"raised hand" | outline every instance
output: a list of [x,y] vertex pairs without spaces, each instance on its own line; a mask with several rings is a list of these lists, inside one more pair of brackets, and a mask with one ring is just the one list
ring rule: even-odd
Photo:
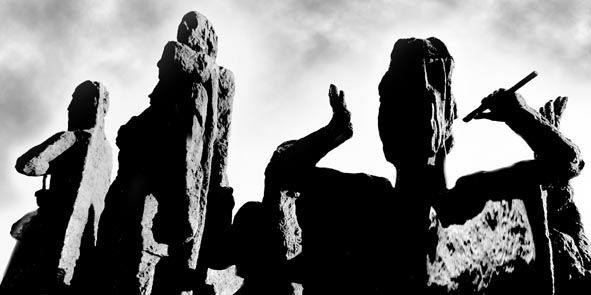
[[351,114],[346,105],[345,100],[345,96],[343,90],[339,91],[337,87],[332,83],[329,88],[329,101],[332,108],[333,114],[332,118],[328,126],[334,128],[340,132],[343,132],[344,137],[348,139],[352,136]]
[[344,99],[344,92],[341,90],[340,92],[338,89],[334,84],[330,84],[329,89],[329,94],[328,92],[330,104],[333,109],[333,113],[336,110],[341,109],[345,109],[346,111],[346,105]]
[[566,107],[567,102],[569,98],[560,96],[553,100],[550,100],[543,106],[539,109],[539,113],[554,127],[559,128],[560,124],[561,117]]

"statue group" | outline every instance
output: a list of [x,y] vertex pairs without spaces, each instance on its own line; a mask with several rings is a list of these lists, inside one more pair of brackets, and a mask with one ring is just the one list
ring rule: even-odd
[[[168,42],[158,63],[159,80],[150,96],[150,106],[119,129],[117,138],[119,171],[111,184],[111,149],[102,129],[109,96],[103,84],[87,81],[76,87],[69,109],[68,131],[60,132],[26,152],[17,160],[16,169],[25,176],[44,176],[44,187],[36,193],[38,208],[14,224],[11,233],[18,241],[0,288],[3,294],[393,294],[405,293],[446,294],[497,294],[527,291],[539,294],[572,294],[591,285],[591,251],[568,181],[579,174],[584,165],[577,147],[560,133],[558,127],[568,99],[560,96],[534,111],[517,92],[501,89],[484,98],[487,109],[474,118],[501,122],[523,138],[536,157],[496,171],[481,172],[461,177],[452,189],[447,187],[444,162],[454,143],[451,125],[458,116],[451,85],[454,61],[445,44],[437,38],[397,40],[391,53],[389,66],[379,85],[380,101],[378,127],[386,160],[395,166],[395,186],[386,179],[372,175],[346,173],[316,166],[323,157],[354,135],[344,92],[330,84],[327,98],[333,114],[327,125],[304,137],[279,144],[265,171],[265,189],[261,200],[244,203],[233,218],[233,191],[226,177],[228,144],[234,88],[233,72],[216,64],[217,36],[210,22],[197,11],[185,14],[178,28],[177,41]],[[223,278],[212,283],[207,273],[234,266],[242,282],[234,290]]]

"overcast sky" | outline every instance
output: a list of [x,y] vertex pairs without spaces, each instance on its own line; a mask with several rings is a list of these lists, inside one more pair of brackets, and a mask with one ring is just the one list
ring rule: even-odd
[[[3,2],[0,14],[0,143],[0,272],[4,268],[13,246],[9,231],[11,224],[36,207],[33,193],[41,187],[41,179],[20,175],[13,169],[16,158],[51,135],[67,128],[66,109],[75,86],[87,79],[103,82],[110,92],[111,106],[106,118],[107,134],[116,154],[115,139],[117,128],[148,106],[148,96],[157,82],[157,62],[167,41],[175,40],[177,24],[186,12],[197,9],[212,21],[219,38],[218,64],[233,70],[236,78],[236,89],[230,145],[229,174],[238,206],[248,200],[262,199],[264,169],[275,147],[284,141],[301,137],[327,123],[331,117],[327,98],[328,84],[334,83],[346,92],[346,99],[353,116],[355,137],[323,159],[321,165],[349,172],[361,172],[393,178],[395,169],[384,160],[377,131],[378,84],[388,65],[391,48],[398,38],[437,36],[446,43],[456,62],[452,87],[461,117],[479,105],[480,99],[499,87],[507,88],[535,69],[541,74],[521,91],[528,103],[536,108],[559,95],[569,96],[562,127],[563,132],[578,145],[587,157],[591,151],[590,117],[591,105],[591,3],[584,0],[514,1],[410,1],[338,1],[334,0],[244,1],[235,0],[197,1],[117,1],[9,0]],[[459,176],[481,170],[496,169],[533,156],[525,143],[503,124],[479,121],[466,124],[458,120],[454,127],[456,145],[448,160],[448,182],[451,187]],[[587,227],[591,231],[591,172],[586,171],[574,181],[575,198]]]

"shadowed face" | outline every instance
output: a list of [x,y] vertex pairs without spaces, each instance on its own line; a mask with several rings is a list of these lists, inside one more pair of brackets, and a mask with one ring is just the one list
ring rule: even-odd
[[[76,88],[72,96],[72,100],[68,107],[68,130],[91,129],[97,124],[97,116],[105,114],[99,114],[99,100],[100,86],[90,81],[85,81]],[[104,112],[106,112],[106,106],[102,106],[105,108]]]
[[378,121],[379,131],[386,159],[398,168],[434,165],[436,156],[440,151],[447,152],[451,147],[453,140],[451,133],[451,125],[456,116],[456,110],[454,100],[450,88],[451,83],[450,79],[453,66],[453,60],[442,42],[434,38],[424,39],[402,39],[397,42],[392,52],[390,68],[383,77],[379,87],[380,93],[380,107]]

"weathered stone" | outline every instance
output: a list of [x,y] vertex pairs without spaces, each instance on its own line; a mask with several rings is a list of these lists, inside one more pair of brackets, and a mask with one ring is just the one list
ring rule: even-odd
[[214,290],[216,295],[230,295],[234,294],[239,290],[243,283],[243,279],[236,274],[236,267],[235,265],[223,270],[215,270],[209,269],[207,272],[207,276],[206,283],[214,286]]
[[157,201],[153,195],[148,195],[145,200],[145,201],[141,225],[142,229],[142,255],[138,275],[139,283],[141,287],[141,294],[151,294],[156,266],[162,257],[168,256],[168,246],[155,241],[152,230],[154,217],[157,213],[158,206]]
[[[281,144],[267,167],[263,203],[248,203],[238,212],[235,225],[240,236],[253,237],[262,244],[258,248],[245,238],[239,239],[242,251],[237,261],[239,274],[246,279],[238,294],[257,294],[261,293],[290,294],[296,291],[284,287],[292,281],[302,282],[308,294],[374,294],[389,293],[401,288],[436,294],[499,294],[530,291],[542,294],[554,294],[554,272],[547,215],[552,206],[546,206],[546,197],[552,198],[551,193],[539,189],[556,180],[569,179],[579,173],[582,166],[577,148],[527,106],[518,95],[501,101],[515,105],[494,106],[492,113],[510,112],[504,120],[517,134],[521,135],[539,157],[497,171],[483,172],[461,178],[453,189],[446,189],[444,165],[446,155],[453,144],[451,125],[456,116],[455,103],[450,89],[453,60],[440,39],[400,39],[393,51],[391,64],[380,85],[381,100],[379,125],[386,158],[397,167],[396,189],[371,176],[353,175],[315,167],[317,161],[342,142],[332,128],[325,127],[299,140]],[[565,234],[553,239],[561,248],[554,260],[565,253],[568,257],[558,261],[575,261],[567,272],[578,279],[584,276],[584,257],[576,252],[585,251],[586,239],[579,239],[581,246]],[[427,219],[431,207],[441,212],[446,225],[451,221],[459,224],[443,227],[435,214]],[[392,233],[395,241],[389,244],[383,233]],[[553,116],[563,111],[559,106],[556,111],[544,110]],[[582,232],[577,229],[574,235],[579,238]]]
[[[216,231],[222,230],[232,220],[222,217],[232,212],[233,202],[223,201],[221,205],[216,205],[210,222],[206,222],[208,198],[232,198],[225,173],[232,98],[234,91],[234,80],[231,72],[215,64],[217,37],[205,17],[196,12],[186,14],[179,26],[179,42],[169,42],[165,47],[159,65],[159,81],[150,97],[150,107],[120,128],[117,141],[120,150],[118,175],[107,196],[107,213],[101,221],[99,241],[102,257],[102,272],[106,272],[104,292],[111,294],[188,294],[204,288],[207,268],[217,262],[210,258],[201,260],[200,255],[207,256],[211,253],[201,253],[202,240],[207,226],[212,240],[216,241]],[[210,245],[205,252],[214,250],[216,245]]]
[[[104,205],[104,199],[109,186],[112,162],[111,149],[104,133],[104,117],[108,109],[108,93],[103,85],[97,82],[85,81],[76,88],[72,101],[68,108],[68,131],[58,133],[39,145],[31,149],[17,160],[16,169],[21,173],[31,176],[44,176],[43,188],[36,193],[39,209],[26,215],[13,226],[11,233],[18,240],[13,257],[0,288],[4,292],[12,294],[29,294],[77,292],[88,282],[96,238],[97,227]],[[50,176],[49,188],[44,187],[46,176]]]
[[519,284],[519,278],[518,273],[524,271],[523,267],[531,263],[535,257],[535,249],[532,235],[524,203],[520,200],[487,202],[483,210],[477,215],[462,225],[452,225],[445,228],[437,222],[437,216],[432,214],[431,219],[434,225],[438,240],[434,254],[427,263],[428,277],[427,286],[441,288],[450,293],[464,292],[468,294],[481,294],[492,285],[502,282],[506,284]]
[[177,41],[181,43],[186,44],[194,50],[198,52],[203,52],[215,59],[217,56],[217,36],[211,24],[207,18],[198,12],[193,11],[186,14],[183,18],[178,28],[177,35]]
[[[572,294],[589,287],[591,283],[589,242],[584,233],[580,215],[573,200],[573,192],[568,182],[559,182],[543,186],[547,209],[530,207],[530,210],[539,211],[544,216],[536,216],[540,225],[549,227],[549,240],[535,242],[532,236],[532,229],[525,214],[536,215],[527,211],[520,200],[513,200],[511,206],[507,206],[507,201],[497,202],[488,202],[482,212],[462,225],[455,225],[445,228],[438,224],[436,217],[432,218],[439,240],[435,255],[428,264],[430,285],[441,287],[447,292],[492,293],[500,282],[517,286],[523,282],[524,275],[519,275],[518,268],[523,274],[525,265],[532,265],[531,256],[539,260],[541,255],[547,255],[553,259],[547,262],[551,268],[556,294]],[[544,120],[558,129],[567,102],[566,98],[560,97],[547,103],[538,111]],[[541,251],[543,244],[552,242],[547,252]],[[494,259],[490,259],[490,250],[494,250]],[[527,250],[535,244],[536,248]]]
[[228,150],[231,121],[231,113],[235,88],[234,81],[234,76],[232,72],[220,66],[218,74],[218,114],[218,123],[217,121],[218,135],[214,148],[214,153],[212,163],[212,170],[211,183],[217,186],[224,187],[228,186],[228,181],[226,172],[227,166]]
[[[579,211],[574,201],[572,188],[568,182],[563,181],[544,186],[547,193],[547,205],[548,210],[547,219],[550,231],[550,236],[553,259],[555,280],[556,294],[573,294],[583,289],[591,288],[591,246],[585,234]],[[568,101],[566,97],[560,97],[549,101],[539,109],[539,113],[550,124],[558,129]]]
[[[512,166],[494,171],[478,173],[460,178],[453,189],[448,190],[445,181],[444,167],[446,155],[452,146],[451,125],[456,116],[454,99],[451,93],[451,75],[454,63],[445,45],[437,38],[419,39],[410,38],[397,41],[392,52],[390,65],[380,84],[380,109],[378,125],[386,159],[395,165],[397,172],[396,190],[400,199],[411,200],[403,218],[418,236],[418,246],[404,251],[409,257],[408,286],[420,290],[424,280],[421,275],[427,271],[419,266],[427,253],[432,259],[441,258],[439,262],[429,261],[429,278],[433,287],[436,281],[446,277],[447,282],[444,291],[494,294],[506,292],[518,292],[510,281],[519,280],[520,285],[531,284],[528,290],[541,294],[554,294],[554,273],[546,201],[546,191],[539,188],[555,182],[563,182],[577,175],[583,165],[577,148],[548,122],[560,121],[554,116],[564,111],[562,105],[542,112],[553,118],[545,119],[537,112],[528,106],[520,95],[502,90],[495,92],[484,100],[495,102],[489,105],[489,112],[481,114],[476,118],[503,122],[524,139],[536,155],[535,160],[519,162]],[[489,230],[485,227],[472,227],[482,223],[490,207],[478,215],[486,200],[507,200],[514,198],[522,199],[530,226],[525,228],[520,222],[509,222],[508,226]],[[495,248],[475,247],[483,256],[473,254],[462,256],[456,252],[473,249],[449,240],[451,228],[425,232],[426,223],[422,220],[432,206],[446,225],[452,223],[463,224],[467,218],[472,220],[462,227],[452,227],[472,235],[462,241],[478,244],[480,238],[496,244]],[[496,237],[496,230],[504,231],[513,227],[526,229],[535,245],[535,260],[528,260],[518,255],[502,257],[515,259],[492,261],[489,248],[504,254],[508,249],[521,249],[511,244],[518,237],[514,232]],[[496,273],[503,274],[515,264],[526,266],[518,279],[514,273],[510,280],[496,278]],[[502,209],[499,214],[512,216],[512,210]],[[439,242],[439,247],[425,246]],[[517,239],[521,248],[524,241]],[[452,272],[447,273],[442,267]],[[491,280],[499,283],[491,284]]]
[[212,71],[212,67],[215,67],[215,59],[208,55],[202,52],[198,52],[194,50],[187,45],[177,42],[171,41],[166,44],[162,56],[158,63],[159,71],[159,79],[164,80],[187,80],[195,82],[204,82],[208,80]]
[[299,225],[296,214],[296,200],[300,193],[286,190],[280,192],[281,194],[279,215],[279,230],[282,234],[283,245],[285,249],[285,257],[288,261],[292,259],[302,252],[302,235],[301,228]]

